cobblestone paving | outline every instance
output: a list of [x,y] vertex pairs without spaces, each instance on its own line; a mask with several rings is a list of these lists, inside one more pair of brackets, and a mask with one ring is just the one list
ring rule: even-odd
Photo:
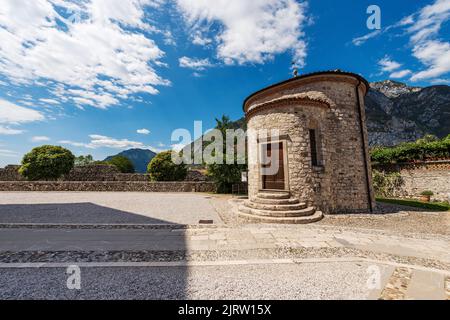
[[402,300],[405,298],[405,294],[412,277],[412,270],[407,268],[396,268],[394,272],[389,280],[382,293],[380,299],[385,300]]

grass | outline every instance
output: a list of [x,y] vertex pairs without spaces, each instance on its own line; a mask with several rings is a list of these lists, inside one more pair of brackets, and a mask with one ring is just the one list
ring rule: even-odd
[[428,210],[445,212],[443,211],[450,211],[450,205],[449,203],[439,202],[435,202],[427,203],[415,200],[407,199],[395,199],[381,198],[377,198],[376,200],[383,203],[395,204],[400,205],[413,207],[426,209]]

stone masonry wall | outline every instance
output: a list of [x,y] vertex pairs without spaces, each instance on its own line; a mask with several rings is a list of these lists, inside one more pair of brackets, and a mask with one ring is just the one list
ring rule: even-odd
[[445,161],[438,161],[418,163],[390,165],[391,166],[376,166],[375,169],[387,172],[397,172],[401,174],[404,183],[402,187],[395,192],[395,196],[407,198],[418,198],[423,191],[429,190],[434,192],[433,199],[443,201],[450,201],[450,160]]
[[69,182],[65,181],[49,182],[8,181],[0,182],[0,191],[7,191],[11,192],[18,191],[31,191],[48,192],[52,191],[63,192],[145,192],[194,192],[215,193],[217,189],[215,184],[210,182],[141,182],[111,181],[103,182],[99,181]]
[[4,168],[0,168],[0,181],[22,181],[26,180],[25,178],[21,176],[18,172],[19,167],[21,166],[13,165],[9,165]]

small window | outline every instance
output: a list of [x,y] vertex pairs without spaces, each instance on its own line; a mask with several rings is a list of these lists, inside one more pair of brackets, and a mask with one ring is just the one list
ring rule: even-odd
[[313,167],[317,167],[320,166],[319,159],[319,155],[317,139],[317,132],[315,129],[311,129],[309,130],[310,140],[311,155],[312,165]]

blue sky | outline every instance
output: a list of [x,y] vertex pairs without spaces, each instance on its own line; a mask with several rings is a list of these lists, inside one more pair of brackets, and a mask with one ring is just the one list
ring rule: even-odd
[[[171,148],[176,142],[170,141],[173,130],[183,128],[193,131],[194,121],[202,120],[204,131],[214,126],[214,118],[225,114],[234,119],[242,118],[242,101],[251,93],[268,85],[292,77],[291,63],[295,61],[303,73],[337,68],[362,74],[370,81],[391,79],[417,86],[448,84],[450,79],[450,0],[381,1],[329,0],[299,1],[291,0],[118,0],[3,0],[0,9],[0,166],[19,162],[24,153],[41,144],[63,145],[77,154],[91,154],[98,160],[132,147],[150,148],[157,151]],[[374,3],[381,8],[381,30],[368,30],[366,23],[369,16],[365,10]]]

